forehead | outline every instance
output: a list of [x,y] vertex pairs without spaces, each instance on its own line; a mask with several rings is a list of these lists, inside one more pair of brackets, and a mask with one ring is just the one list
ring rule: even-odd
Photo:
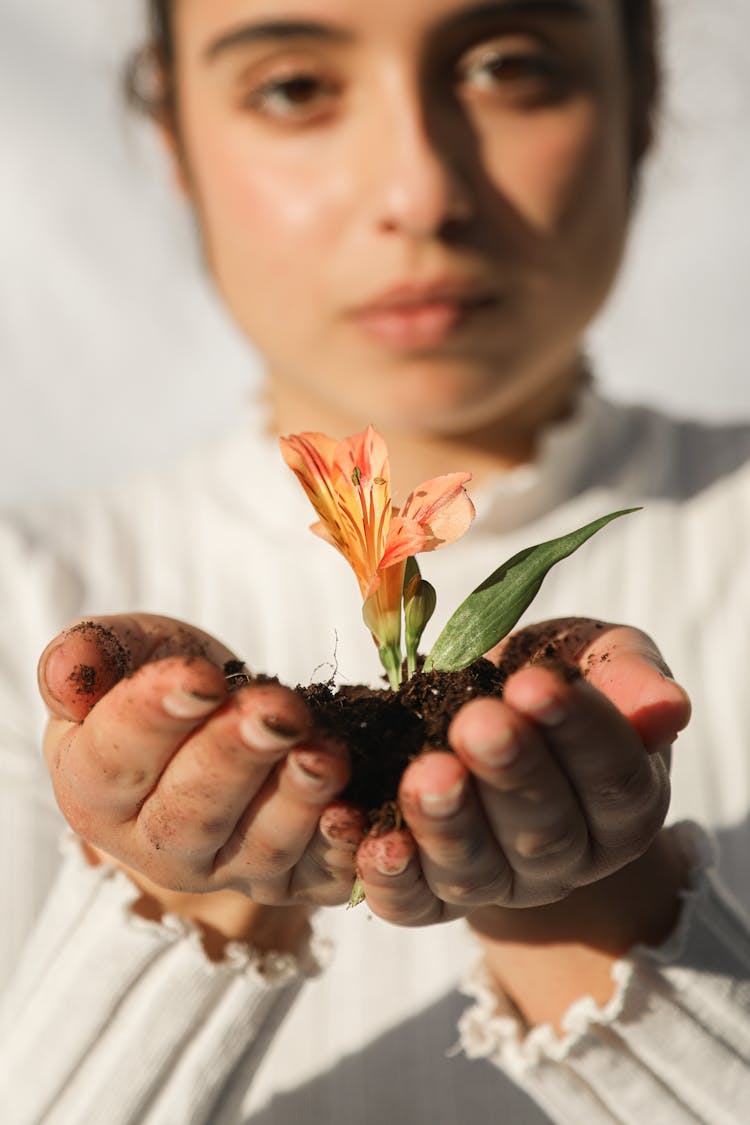
[[249,25],[322,25],[341,29],[361,38],[382,35],[412,37],[495,17],[511,20],[555,20],[569,23],[610,24],[618,11],[618,0],[234,0],[174,0],[176,26],[188,34],[210,35]]

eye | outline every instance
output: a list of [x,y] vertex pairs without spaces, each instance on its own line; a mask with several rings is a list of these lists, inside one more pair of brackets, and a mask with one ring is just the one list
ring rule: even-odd
[[487,43],[469,52],[460,60],[458,67],[458,84],[468,91],[508,98],[535,101],[553,100],[563,93],[565,85],[565,72],[559,61],[540,46],[503,43]]
[[324,115],[331,107],[339,91],[336,83],[311,72],[299,71],[272,77],[254,88],[242,101],[245,106],[264,115],[283,121],[296,122],[305,122]]

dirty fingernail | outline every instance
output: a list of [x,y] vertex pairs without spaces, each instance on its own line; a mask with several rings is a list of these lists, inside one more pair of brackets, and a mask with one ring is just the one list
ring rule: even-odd
[[407,856],[401,859],[390,858],[386,856],[375,858],[375,865],[376,869],[381,875],[393,877],[402,874],[409,865],[410,857]]
[[419,798],[422,811],[425,815],[436,818],[446,818],[456,813],[461,805],[465,788],[465,780],[461,779],[450,789],[442,793],[422,793]]
[[363,819],[361,815],[341,810],[329,810],[327,814],[321,818],[320,825],[321,831],[328,841],[334,843],[344,842],[342,843],[356,844],[361,841],[363,834]]
[[282,751],[291,747],[301,740],[303,732],[296,727],[285,724],[274,715],[262,716],[254,713],[244,717],[240,722],[239,727],[241,737],[246,744],[253,749],[271,752]]
[[287,760],[297,780],[308,788],[322,788],[327,784],[328,779],[322,767],[320,757],[305,753],[296,753],[289,756]]
[[206,695],[181,689],[175,689],[162,698],[162,705],[165,712],[173,718],[184,719],[196,719],[205,717],[217,708],[222,701],[221,697]]

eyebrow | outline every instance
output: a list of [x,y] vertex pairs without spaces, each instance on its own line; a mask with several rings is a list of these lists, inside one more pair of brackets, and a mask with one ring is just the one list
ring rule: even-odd
[[351,33],[336,25],[314,21],[293,19],[281,19],[244,24],[220,36],[209,44],[203,54],[205,61],[212,61],[229,50],[256,43],[301,39],[310,39],[329,42],[346,42],[352,39]]
[[575,18],[589,20],[593,18],[593,11],[589,0],[486,0],[446,17],[443,26],[453,28],[460,28],[493,17],[521,15],[535,17]]
[[[345,43],[353,39],[352,33],[340,26],[326,22],[294,19],[276,19],[243,24],[221,35],[210,43],[203,53],[204,60],[210,62],[232,50],[257,43],[302,39],[310,39],[324,42]],[[444,22],[445,27],[458,28],[495,16],[510,15],[569,17],[587,19],[593,16],[591,5],[584,0],[486,0],[447,17]]]

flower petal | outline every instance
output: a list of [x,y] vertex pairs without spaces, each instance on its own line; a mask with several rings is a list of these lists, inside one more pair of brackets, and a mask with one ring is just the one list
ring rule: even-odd
[[474,519],[475,509],[463,486],[471,479],[471,473],[455,473],[442,476],[425,482],[412,491],[400,511],[400,517],[418,523],[428,534],[431,544],[421,547],[422,551],[436,549],[446,543],[453,542],[466,532]]
[[338,523],[337,512],[338,506],[335,493],[333,474],[333,461],[338,443],[324,434],[309,432],[280,439],[280,447],[285,461],[298,478],[310,500],[321,519]]
[[379,563],[379,572],[406,560],[410,556],[433,549],[437,546],[431,533],[415,520],[411,519],[404,519],[400,514],[392,518],[384,552]]
[[[375,480],[383,480],[388,487],[390,483],[389,461],[385,441],[371,425],[363,433],[354,435],[338,443],[334,456],[335,467],[348,482],[352,481],[354,470],[358,469],[363,484],[367,487]],[[390,487],[386,488],[390,498]]]

